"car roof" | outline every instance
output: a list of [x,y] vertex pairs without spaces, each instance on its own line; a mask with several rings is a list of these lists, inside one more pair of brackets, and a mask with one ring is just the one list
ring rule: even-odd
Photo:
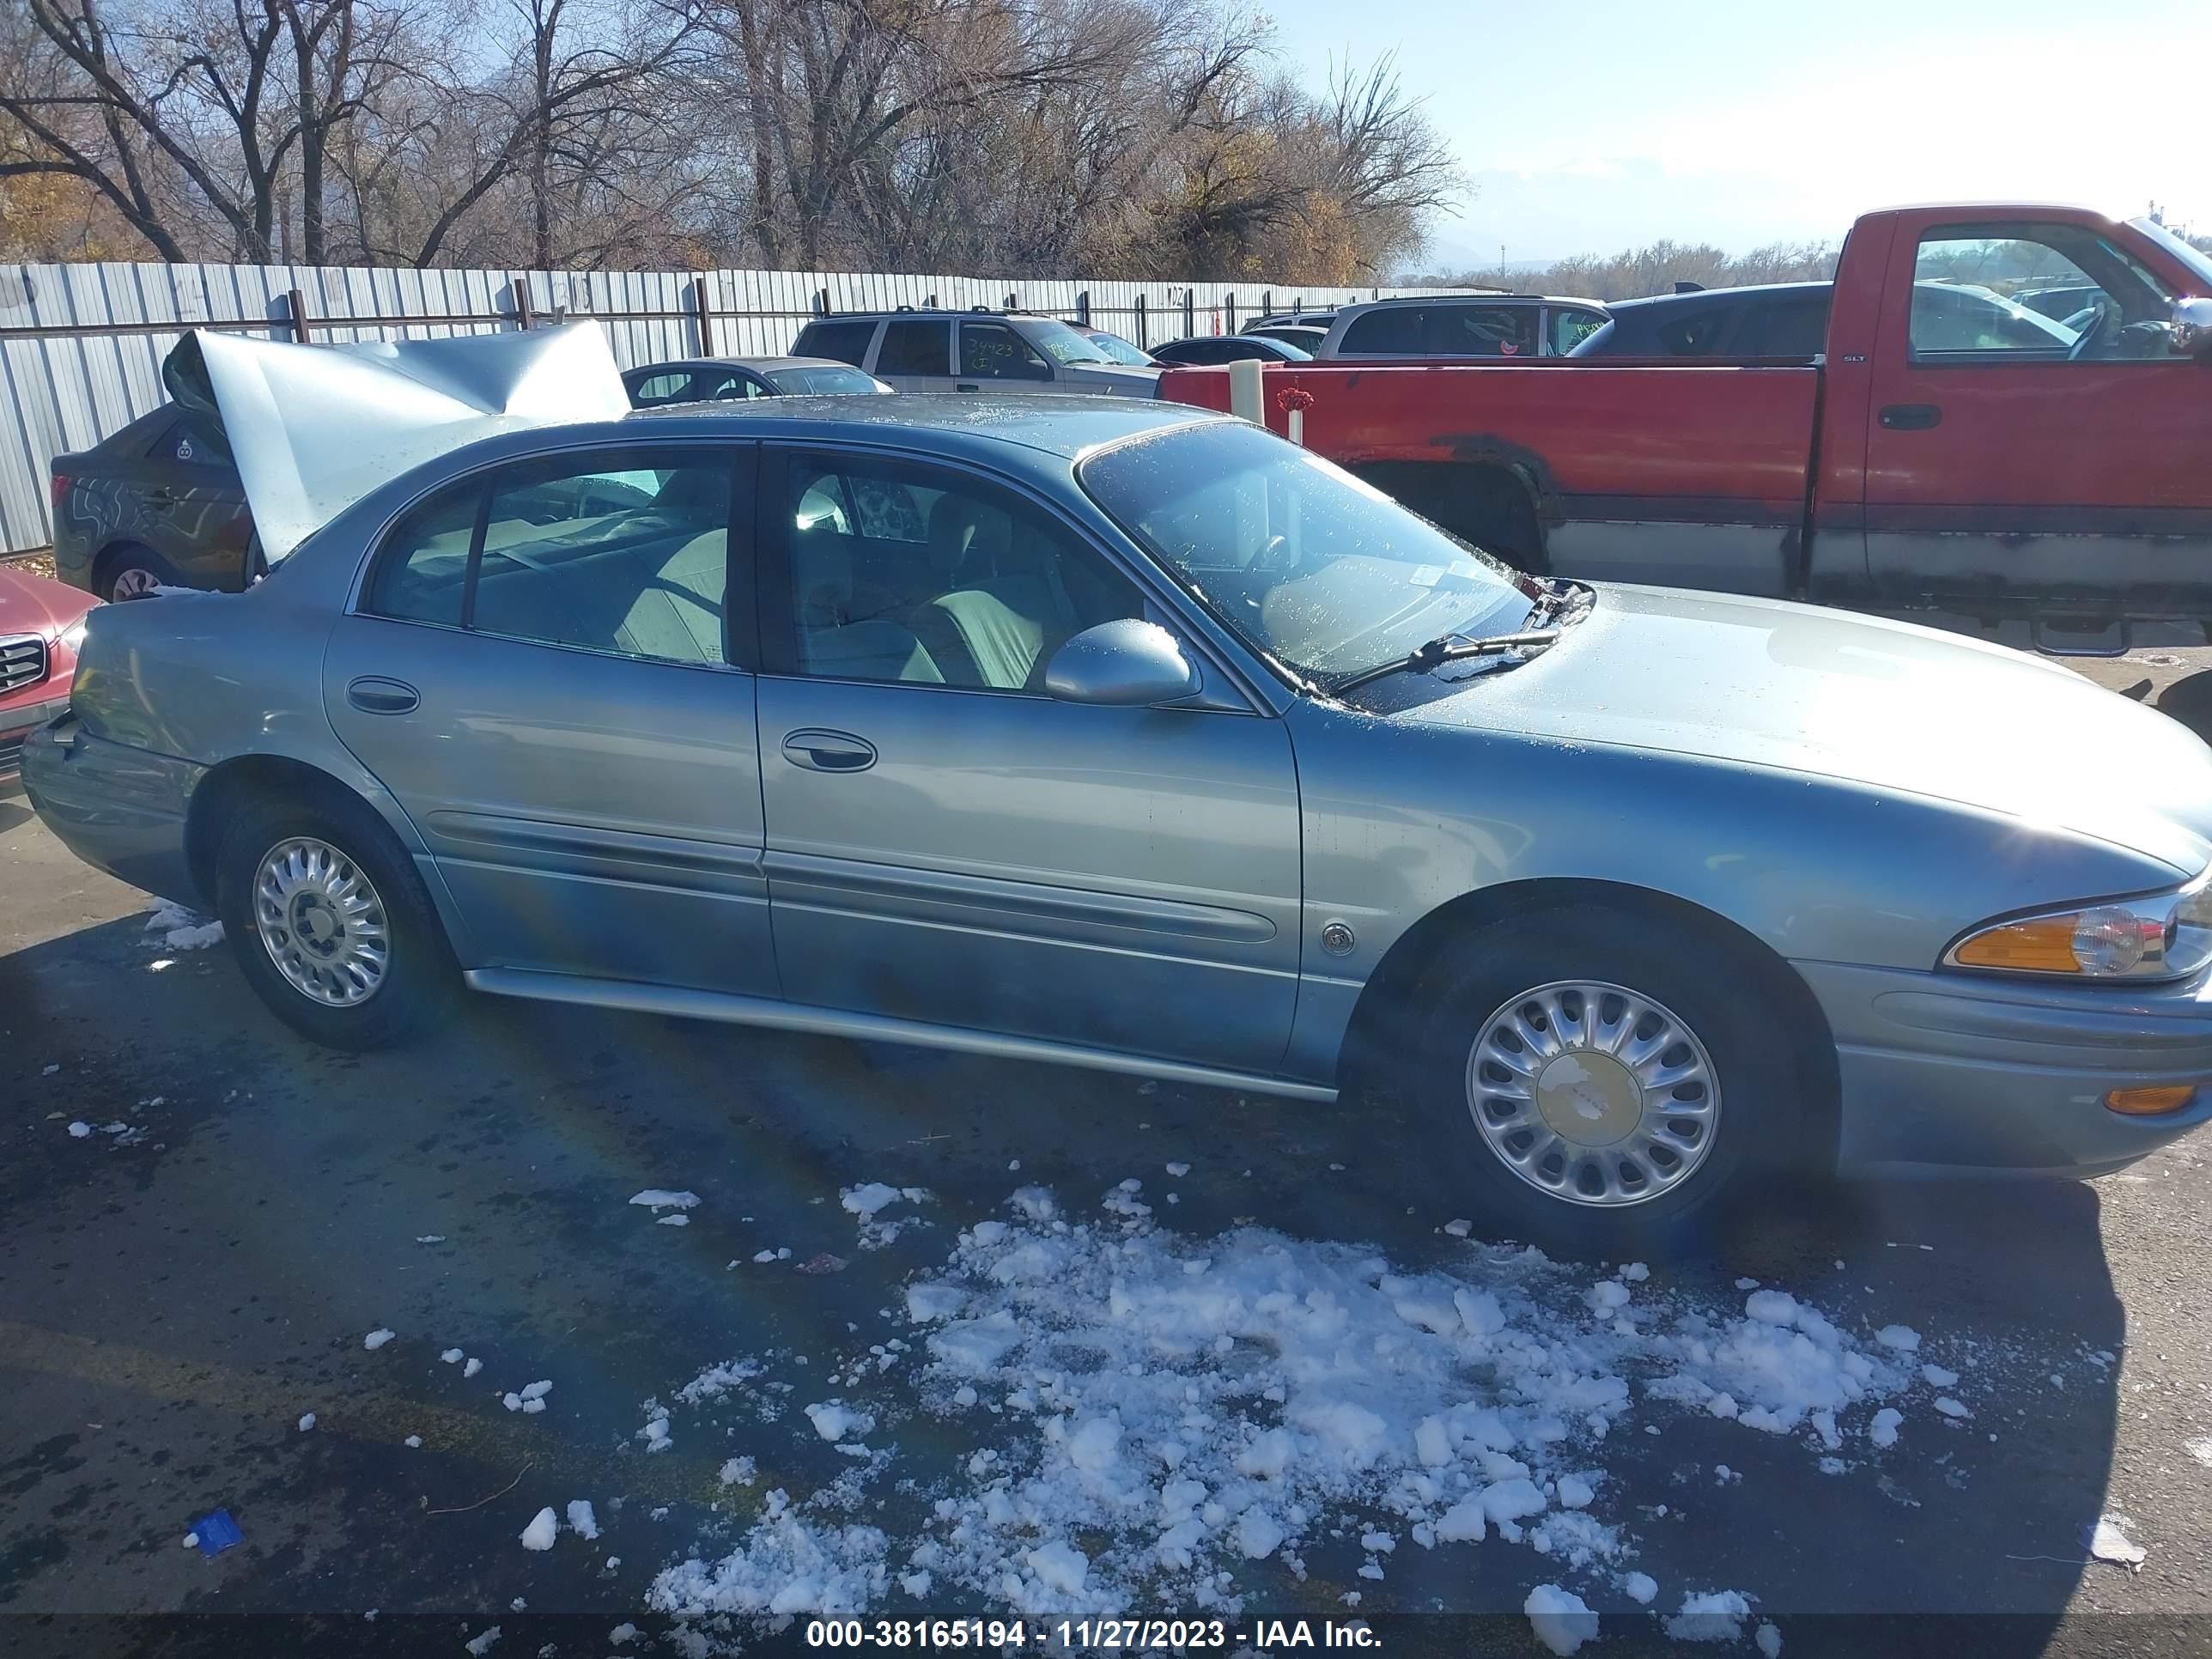
[[1062,320],[1046,313],[1023,309],[1006,310],[990,307],[904,307],[879,310],[838,311],[807,318],[805,326],[842,322],[869,322],[889,319],[963,319],[976,320]]
[[669,437],[728,436],[828,441],[901,433],[927,434],[955,449],[975,439],[1018,445],[1072,459],[1089,450],[1132,436],[1224,418],[1213,411],[1167,401],[1043,393],[995,393],[972,395],[925,395],[858,399],[847,397],[793,397],[717,404],[690,404],[635,411],[606,429],[633,434],[642,422],[667,428]]
[[1335,314],[1339,319],[1354,311],[1366,311],[1395,307],[1469,302],[1491,303],[1506,301],[1531,305],[1563,305],[1604,311],[1607,302],[1583,297],[1522,294],[1506,290],[1471,289],[1442,294],[1402,296],[1357,303],[1339,308]]
[[627,376],[694,369],[705,369],[734,366],[763,373],[792,368],[850,368],[854,366],[838,360],[808,356],[724,356],[682,358],[637,366],[623,372]]
[[1794,295],[1826,294],[1832,290],[1833,282],[1822,281],[1746,285],[1735,287],[1702,289],[1683,293],[1650,295],[1631,300],[1609,302],[1609,308],[1617,313],[1656,307],[1691,309],[1708,305],[1717,306],[1729,304],[1745,297],[1785,296]]

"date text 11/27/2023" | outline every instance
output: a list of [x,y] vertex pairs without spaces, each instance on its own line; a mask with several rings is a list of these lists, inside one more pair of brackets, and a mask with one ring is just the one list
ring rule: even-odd
[[1260,1620],[1234,1631],[1224,1620],[1100,1619],[1036,1622],[993,1620],[817,1620],[807,1622],[805,1635],[809,1648],[999,1650],[1030,1645],[1127,1651],[1166,1651],[1225,1647],[1231,1644],[1267,1650],[1300,1648],[1372,1649],[1380,1645],[1375,1632],[1363,1621]]

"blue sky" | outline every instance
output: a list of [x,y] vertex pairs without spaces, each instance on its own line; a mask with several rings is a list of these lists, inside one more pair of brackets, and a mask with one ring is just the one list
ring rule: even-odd
[[1395,0],[1376,6],[1337,0],[1263,0],[1285,59],[1316,84],[1348,54],[1361,64],[1395,46],[1402,77],[1455,145],[1476,187],[1460,217],[1438,222],[1429,258],[1449,264],[1529,260],[1613,250],[1670,235],[1740,250],[1770,240],[1838,239],[1858,211],[1903,201],[2004,198],[2085,202],[2124,217],[2159,202],[2172,222],[2212,232],[2212,3],[2172,0],[1853,0],[1846,5],[1733,0]]

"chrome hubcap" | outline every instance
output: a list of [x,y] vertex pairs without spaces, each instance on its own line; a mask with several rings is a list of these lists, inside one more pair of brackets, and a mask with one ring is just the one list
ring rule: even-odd
[[258,866],[252,893],[258,932],[272,962],[289,983],[312,1000],[328,1007],[356,1006],[376,993],[386,978],[389,952],[388,922],[382,901],[364,872],[341,851],[319,840],[305,837],[285,840],[269,850]]
[[1662,1003],[1623,987],[1598,981],[1562,981],[1535,988],[1512,999],[1488,1017],[1470,1050],[1466,1076],[1469,1110],[1484,1143],[1515,1175],[1555,1198],[1584,1206],[1617,1207],[1646,1202],[1682,1184],[1711,1154],[1722,1101],[1711,1056],[1694,1032]]
[[140,567],[128,567],[118,573],[112,584],[112,599],[118,602],[149,596],[160,583],[152,571]]

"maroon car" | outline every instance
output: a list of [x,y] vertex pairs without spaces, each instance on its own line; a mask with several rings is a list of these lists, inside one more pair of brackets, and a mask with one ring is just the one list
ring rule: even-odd
[[67,707],[85,615],[99,601],[76,589],[0,561],[0,795],[16,790],[19,760],[25,737]]

